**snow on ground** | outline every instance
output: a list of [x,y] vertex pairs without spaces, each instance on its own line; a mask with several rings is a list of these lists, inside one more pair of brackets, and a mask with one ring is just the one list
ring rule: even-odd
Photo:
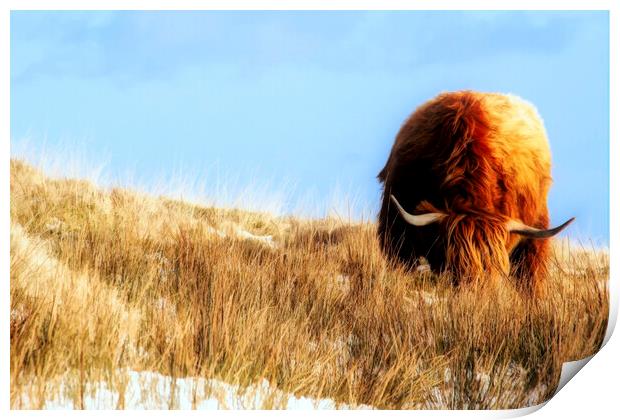
[[[154,372],[129,370],[123,377],[126,383],[117,383],[115,389],[125,389],[123,400],[119,402],[119,392],[110,389],[105,382],[87,385],[84,400],[84,409],[114,409],[118,408],[133,409],[299,409],[346,409],[357,408],[367,409],[372,408],[367,406],[354,407],[336,403],[329,399],[317,399],[295,396],[274,388],[265,380],[244,389],[238,386],[214,379],[194,378],[174,378]],[[65,382],[61,382],[54,397],[46,399],[43,409],[69,409],[80,408],[76,401],[65,394],[75,394]],[[29,408],[36,403],[31,401],[26,391],[22,396],[22,408]]]
[[447,298],[446,297],[438,296],[435,292],[431,292],[423,290],[419,290],[411,293],[411,297],[404,297],[405,301],[412,308],[423,306],[421,307],[430,306],[441,302],[445,302]]
[[263,243],[270,247],[274,247],[275,245],[272,235],[255,235],[245,230],[239,228],[235,231],[238,238],[252,240]]
[[430,272],[431,270],[430,265],[428,264],[421,264],[416,267],[416,271],[420,273]]
[[266,245],[272,248],[276,246],[272,235],[256,235],[236,225],[229,223],[223,224],[223,229],[217,229],[213,227],[208,226],[206,231],[221,238],[230,237],[235,237],[239,239],[255,241]]
[[[430,392],[431,398],[420,406],[416,406],[413,408],[434,409],[443,409],[450,406],[454,397],[455,385],[454,387],[455,375],[450,367],[444,368],[443,383],[445,384],[431,388]],[[527,372],[521,365],[511,362],[504,377],[494,379],[502,381],[502,388],[504,393],[508,395],[512,394],[519,395],[522,391],[522,387],[526,380]],[[481,371],[471,372],[477,392],[480,395],[487,397],[492,381],[491,375],[487,372]],[[528,390],[525,402],[525,406],[533,406],[541,403],[548,387],[542,383],[537,385],[532,389]],[[500,395],[490,396],[489,402],[492,405],[496,404],[499,396]]]

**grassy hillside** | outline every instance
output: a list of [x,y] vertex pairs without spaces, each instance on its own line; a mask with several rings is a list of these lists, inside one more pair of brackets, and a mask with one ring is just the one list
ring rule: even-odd
[[[368,405],[379,408],[515,408],[542,402],[554,392],[563,362],[595,354],[603,339],[608,315],[608,254],[576,248],[557,242],[545,301],[527,302],[507,284],[499,290],[454,289],[448,280],[421,269],[413,275],[389,264],[379,251],[373,223],[347,223],[331,219],[302,220],[234,209],[207,208],[121,189],[106,190],[81,180],[51,179],[22,161],[11,161],[11,358],[11,408],[39,408],[55,398],[64,398],[80,409],[99,386],[115,392],[114,407],[127,407],[127,391],[131,373],[147,371],[171,378],[165,392],[154,382],[141,383],[141,399],[145,406],[179,407],[174,385],[190,377],[211,379],[238,386],[239,397],[262,382],[268,391],[241,406],[272,408],[285,407],[281,394],[328,400],[349,406]],[[204,397],[219,398],[209,381],[195,381],[191,404],[198,407]]]

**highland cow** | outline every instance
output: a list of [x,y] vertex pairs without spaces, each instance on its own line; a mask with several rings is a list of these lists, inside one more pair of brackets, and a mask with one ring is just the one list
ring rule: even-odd
[[543,123],[534,106],[515,96],[467,91],[442,94],[420,106],[406,121],[398,133],[386,164],[377,177],[383,184],[383,194],[378,226],[379,242],[384,253],[411,268],[424,256],[434,272],[449,271],[455,285],[478,281],[512,277],[520,290],[531,296],[539,294],[541,284],[546,274],[550,248],[548,238],[563,230],[573,219],[550,230],[547,197],[551,181],[551,155]]

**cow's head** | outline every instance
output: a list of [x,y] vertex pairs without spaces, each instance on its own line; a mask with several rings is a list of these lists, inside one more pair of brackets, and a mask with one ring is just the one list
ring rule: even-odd
[[539,240],[549,238],[559,233],[575,219],[573,218],[552,229],[539,229],[525,224],[521,221],[501,216],[483,213],[447,213],[433,208],[429,204],[429,211],[421,214],[411,214],[404,209],[392,194],[391,199],[396,206],[402,218],[411,226],[420,227],[434,225],[437,229],[437,241],[444,245],[432,252],[445,254],[438,259],[444,265],[439,269],[449,271],[453,276],[455,282],[468,282],[473,281],[483,276],[508,275],[510,268],[509,257],[514,248],[524,239]]

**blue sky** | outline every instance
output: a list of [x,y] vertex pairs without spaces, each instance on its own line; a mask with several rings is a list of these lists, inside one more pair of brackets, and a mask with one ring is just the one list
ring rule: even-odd
[[294,212],[307,205],[316,217],[334,205],[334,196],[352,197],[351,214],[373,216],[378,208],[380,189],[375,177],[384,164],[399,127],[415,107],[443,91],[466,89],[514,93],[534,103],[545,121],[552,149],[554,185],[548,198],[552,221],[557,224],[574,215],[578,220],[571,228],[570,237],[606,244],[609,239],[609,22],[607,12],[451,12],[443,11],[377,12],[337,11],[293,12],[256,11],[126,12],[20,12],[11,12],[11,140],[14,151],[23,143],[42,150],[66,150],[68,143],[107,165],[105,170],[122,183],[122,174],[131,173],[143,183],[172,181],[183,173],[198,178],[204,195],[218,195],[227,182],[258,201],[281,200],[282,212]]

